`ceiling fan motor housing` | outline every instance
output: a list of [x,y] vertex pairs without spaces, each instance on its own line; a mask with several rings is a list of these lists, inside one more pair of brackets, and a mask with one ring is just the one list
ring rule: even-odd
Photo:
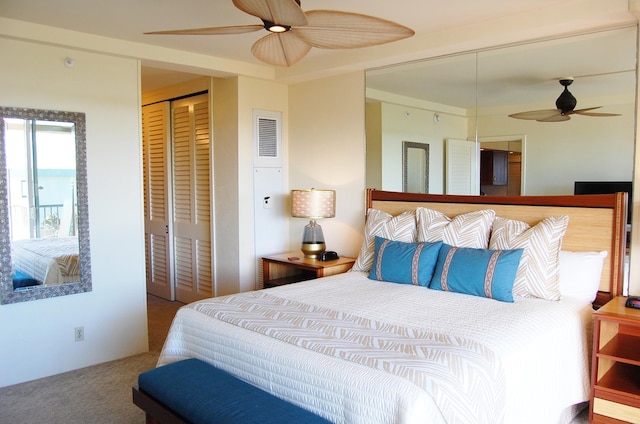
[[567,87],[573,82],[573,79],[564,79],[560,80],[560,84],[564,86],[564,89],[560,96],[557,99],[555,104],[558,110],[559,109],[563,115],[574,110],[577,104],[577,100],[569,91]]

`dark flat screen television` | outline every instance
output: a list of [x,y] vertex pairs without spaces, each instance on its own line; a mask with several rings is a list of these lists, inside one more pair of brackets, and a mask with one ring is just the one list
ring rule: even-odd
[[628,192],[628,219],[627,223],[631,224],[632,186],[632,181],[576,181],[574,184],[574,194],[578,195],[581,194],[605,194],[619,192]]

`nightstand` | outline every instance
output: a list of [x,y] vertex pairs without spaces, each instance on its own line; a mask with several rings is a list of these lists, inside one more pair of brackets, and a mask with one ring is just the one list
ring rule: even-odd
[[327,261],[305,258],[303,254],[299,251],[267,256],[262,258],[263,270],[263,278],[264,288],[268,288],[342,273],[348,271],[354,264],[356,258],[342,257],[335,260]]
[[626,297],[616,297],[594,313],[594,331],[592,367],[592,385],[590,409],[590,423],[640,423],[640,310],[624,307]]

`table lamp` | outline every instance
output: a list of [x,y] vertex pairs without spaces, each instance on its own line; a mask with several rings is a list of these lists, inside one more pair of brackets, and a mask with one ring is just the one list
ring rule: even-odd
[[316,223],[316,219],[325,218],[331,218],[335,217],[335,190],[317,190],[313,188],[309,190],[291,190],[291,216],[296,217],[307,218],[311,221],[305,226],[302,239],[302,245],[301,249],[305,257],[317,259],[321,253],[325,251],[326,247],[321,226]]

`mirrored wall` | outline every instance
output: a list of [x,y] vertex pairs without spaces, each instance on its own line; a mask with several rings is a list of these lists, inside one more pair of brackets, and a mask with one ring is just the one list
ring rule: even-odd
[[[573,194],[575,182],[594,181],[631,182],[633,173],[636,76],[636,27],[617,29],[438,58],[366,71],[367,187],[398,191],[403,191],[403,142],[420,143],[429,147],[428,179],[431,193],[550,195]],[[574,80],[567,88],[577,100],[574,111],[587,109],[586,114],[569,113],[566,120],[540,121],[517,119],[508,116],[519,112],[556,109],[556,101],[565,88],[558,82],[569,77]],[[488,162],[500,168],[506,163],[507,181],[498,174],[480,177],[481,172],[487,173]],[[604,114],[612,116],[593,116],[588,114]]]

